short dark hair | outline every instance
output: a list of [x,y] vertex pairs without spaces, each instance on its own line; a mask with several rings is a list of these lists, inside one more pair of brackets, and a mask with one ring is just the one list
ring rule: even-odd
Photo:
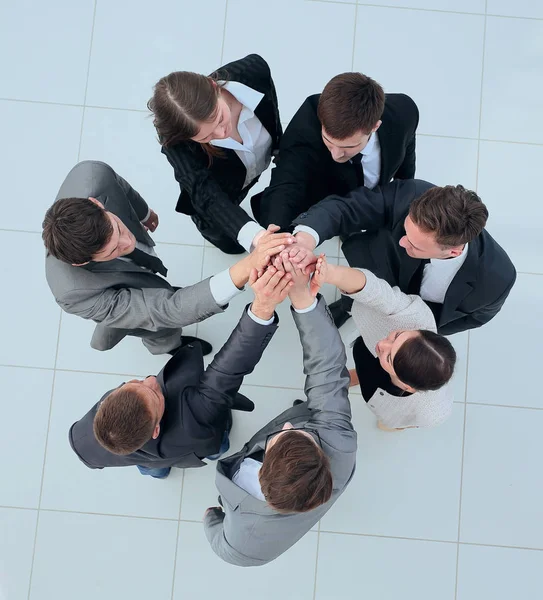
[[393,365],[394,370],[400,381],[418,391],[424,391],[437,390],[447,383],[452,377],[456,361],[456,353],[450,341],[443,336],[428,330],[418,330],[418,335],[410,338],[405,341],[394,356]]
[[42,238],[48,252],[57,259],[70,264],[81,264],[91,261],[93,256],[101,250],[108,242],[113,232],[113,228],[105,210],[87,198],[66,198],[56,201],[47,211],[42,226],[43,227]]
[[485,227],[488,217],[488,211],[481,199],[474,191],[466,189],[461,185],[442,187],[433,187],[429,189],[411,203],[409,213],[411,220],[424,231],[435,233],[436,242],[443,247],[450,247],[459,246],[470,242],[478,236]]
[[381,86],[371,78],[357,72],[348,72],[336,76],[326,85],[320,97],[317,111],[319,120],[328,134],[336,139],[343,140],[361,131],[367,134],[373,129],[383,114],[385,102],[385,95]]
[[265,452],[263,464],[260,470],[259,478],[263,495],[270,506],[280,513],[300,513],[309,511],[325,503],[331,498],[333,483],[329,460],[324,451],[306,436],[296,431],[281,435],[273,445]]
[[101,403],[95,415],[93,425],[93,432],[99,444],[112,453],[118,455],[128,455],[141,448],[145,443],[151,439],[156,425],[155,419],[144,397],[133,389],[128,389],[123,385],[110,393]]

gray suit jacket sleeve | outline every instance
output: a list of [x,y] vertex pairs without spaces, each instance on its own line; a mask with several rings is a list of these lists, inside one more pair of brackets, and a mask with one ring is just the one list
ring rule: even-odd
[[275,313],[274,322],[269,325],[263,325],[258,323],[247,314],[248,305],[244,310],[239,322],[227,341],[204,372],[200,381],[199,391],[208,401],[231,405],[234,403],[236,394],[242,384],[244,377],[252,372],[260,360],[263,353],[278,328],[278,318]]
[[178,328],[198,322],[224,309],[216,303],[210,289],[209,278],[199,283],[176,290],[159,288],[83,289],[71,289],[57,298],[57,303],[67,312],[87,319],[91,319],[108,327],[126,329],[142,329],[153,332],[166,328]]
[[316,412],[310,421],[322,428],[343,429],[352,433],[351,409],[348,397],[349,375],[346,366],[346,357],[345,348],[324,298],[320,296],[315,310],[305,313],[292,312],[300,337],[303,350],[304,374],[306,375],[305,390],[309,408]]

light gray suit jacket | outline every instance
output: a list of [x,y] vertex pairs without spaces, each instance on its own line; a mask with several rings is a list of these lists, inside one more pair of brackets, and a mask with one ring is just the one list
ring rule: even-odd
[[[143,269],[131,261],[116,259],[105,262],[91,263],[82,267],[75,267],[48,255],[46,259],[46,278],[58,304],[67,312],[98,322],[91,343],[92,348],[106,350],[113,347],[127,335],[134,335],[144,338],[153,338],[157,341],[152,352],[159,353],[173,348],[167,333],[180,334],[180,328],[203,320],[212,315],[223,311],[212,296],[208,279],[194,285],[183,288],[174,288],[161,276]],[[96,161],[84,161],[75,166],[67,176],[58,193],[57,199],[71,197],[95,197],[111,212],[121,219],[138,241],[151,246],[155,245],[140,221],[146,218],[148,206],[140,195],[107,164]],[[169,346],[161,349],[159,339],[166,339]]]
[[[255,434],[240,452],[217,462],[216,484],[221,496],[224,512],[215,509],[208,512],[204,519],[205,533],[214,552],[225,561],[240,566],[260,566],[272,561],[301,539],[331,507],[346,488],[355,471],[357,438],[351,422],[351,410],[348,396],[349,376],[346,367],[345,348],[322,296],[312,312],[299,314],[293,311],[293,316],[299,331],[304,354],[305,390],[307,401],[285,411]],[[329,456],[333,478],[333,491],[331,499],[325,504],[307,513],[285,514],[278,513],[266,503],[254,497],[233,483],[232,479],[244,458],[264,448],[268,434],[280,430],[288,420],[296,427],[307,426],[318,431],[324,452]]]

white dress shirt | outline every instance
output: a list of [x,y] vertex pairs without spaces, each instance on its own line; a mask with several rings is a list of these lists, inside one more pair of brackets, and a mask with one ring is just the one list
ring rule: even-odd
[[426,301],[443,304],[446,293],[453,279],[466,260],[468,248],[467,242],[462,252],[458,257],[446,259],[432,259],[424,267],[423,276],[420,291],[421,298]]
[[[235,97],[243,105],[238,122],[238,131],[242,140],[242,144],[231,138],[211,140],[210,144],[215,146],[234,150],[246,168],[246,177],[243,185],[244,189],[269,166],[271,159],[272,138],[256,115],[254,111],[265,95],[239,82],[231,81],[225,83],[223,87]],[[251,251],[251,243],[255,236],[262,228],[256,222],[252,221],[243,226],[238,235],[237,241],[249,252]]]
[[[259,473],[262,463],[254,459],[247,457],[242,461],[238,470],[234,475],[232,479],[233,483],[244,490],[252,496],[262,501],[266,501],[262,493],[259,478]],[[274,317],[268,321],[261,320],[253,314],[249,307],[248,314],[252,319],[264,325],[268,325],[274,322]],[[318,303],[316,298],[313,303],[308,307],[304,309],[293,309],[299,313],[306,313],[314,310]]]

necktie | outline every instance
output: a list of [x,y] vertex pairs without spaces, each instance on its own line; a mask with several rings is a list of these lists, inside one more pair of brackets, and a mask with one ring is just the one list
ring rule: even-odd
[[363,154],[359,153],[350,159],[354,167],[357,180],[358,186],[364,186],[364,175],[362,163],[362,155]]
[[407,293],[413,295],[420,295],[420,289],[423,277],[424,271],[425,266],[430,263],[430,259],[421,259],[419,264],[410,281],[409,282]]
[[126,255],[126,258],[130,258],[132,260],[137,264],[150,270],[155,273],[159,273],[164,276],[168,275],[167,274],[167,270],[160,259],[145,252],[136,248],[132,253]]

